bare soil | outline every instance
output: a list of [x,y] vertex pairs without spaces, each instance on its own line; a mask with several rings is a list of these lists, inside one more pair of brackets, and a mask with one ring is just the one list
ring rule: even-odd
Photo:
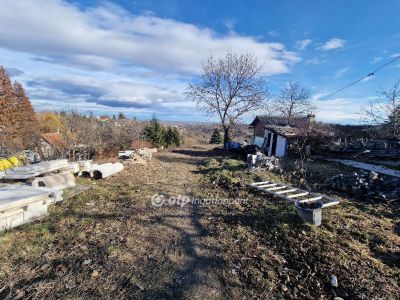
[[[268,198],[264,195],[244,188],[244,182],[273,175],[275,180],[286,180],[266,172],[249,173],[240,162],[219,157],[206,146],[192,147],[159,152],[148,165],[128,165],[124,171],[111,178],[95,181],[87,179],[80,180],[81,184],[89,185],[93,188],[50,208],[50,217],[0,234],[0,299],[250,299],[332,299],[337,296],[347,299],[400,299],[400,226],[398,205],[355,201],[346,198],[341,205],[324,211],[323,225],[318,228],[302,223],[291,205]],[[197,198],[246,198],[249,202],[235,205],[171,205],[167,203],[157,208],[150,203],[154,194],[176,197],[182,195]],[[331,287],[330,275],[337,275],[339,287]]]

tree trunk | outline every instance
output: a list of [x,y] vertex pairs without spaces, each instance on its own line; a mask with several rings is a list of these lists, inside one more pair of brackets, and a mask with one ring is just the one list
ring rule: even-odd
[[226,147],[226,143],[230,141],[229,129],[230,129],[229,127],[225,127],[223,128],[224,130],[224,148]]

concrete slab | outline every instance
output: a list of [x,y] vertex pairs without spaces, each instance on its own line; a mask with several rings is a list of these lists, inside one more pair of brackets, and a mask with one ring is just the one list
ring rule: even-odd
[[52,200],[50,191],[21,185],[12,185],[0,188],[0,232],[6,229],[13,228],[43,217],[47,215],[47,209],[49,204]]
[[18,179],[23,180],[41,175],[47,173],[57,171],[63,169],[68,169],[69,165],[68,164],[68,160],[64,159],[58,160],[47,161],[32,165],[27,166],[17,167],[11,170],[7,170],[5,175],[2,179]]

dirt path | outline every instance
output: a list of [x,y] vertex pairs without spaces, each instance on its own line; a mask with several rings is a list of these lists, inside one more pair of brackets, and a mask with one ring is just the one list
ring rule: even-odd
[[[164,246],[174,250],[173,260],[180,266],[175,271],[170,281],[164,288],[169,289],[174,298],[197,299],[217,299],[223,297],[222,286],[218,278],[219,262],[215,258],[214,250],[208,247],[204,238],[205,231],[200,222],[200,206],[190,204],[172,205],[168,203],[168,197],[181,197],[181,199],[189,199],[195,197],[194,191],[198,188],[199,175],[195,174],[197,164],[201,163],[208,154],[207,148],[192,148],[159,153],[148,167],[143,176],[138,176],[150,191],[163,196],[166,201],[162,207],[152,207],[147,219],[158,223],[151,234],[157,235],[156,231],[161,230],[165,238],[171,242]],[[145,297],[160,296],[153,291],[149,294],[143,293]]]

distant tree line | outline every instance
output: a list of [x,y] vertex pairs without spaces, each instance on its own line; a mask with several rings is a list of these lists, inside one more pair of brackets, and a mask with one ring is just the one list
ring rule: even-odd
[[150,122],[140,122],[135,119],[131,120],[122,112],[109,118],[98,118],[91,113],[87,115],[82,114],[75,110],[61,111],[46,111],[35,113],[32,105],[21,84],[17,83],[12,83],[4,68],[0,67],[0,155],[13,154],[22,150],[35,150],[43,157],[42,148],[46,137],[50,142],[56,153],[56,157],[70,158],[72,160],[116,156],[119,150],[130,149],[133,141],[142,140],[147,140],[157,147],[161,146],[168,147],[181,145],[183,138],[179,131],[176,127],[162,127],[155,116]]
[[112,120],[106,121],[102,121],[91,114],[89,116],[81,114],[73,109],[69,111],[53,112],[42,112],[38,114],[41,133],[57,133],[61,135],[64,141],[58,145],[61,156],[68,157],[73,160],[78,159],[84,159],[96,157],[103,157],[116,156],[118,151],[130,148],[132,141],[143,138],[142,132],[144,127],[143,123],[133,120],[124,119],[117,122]]

